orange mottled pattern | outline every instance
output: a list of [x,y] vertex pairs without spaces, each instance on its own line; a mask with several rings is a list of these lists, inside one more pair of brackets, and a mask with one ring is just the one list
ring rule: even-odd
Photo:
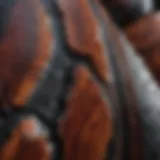
[[89,1],[85,0],[76,0],[78,1],[70,0],[59,0],[59,7],[64,17],[64,23],[67,41],[70,47],[79,55],[85,56],[90,58],[92,61],[98,72],[100,76],[104,81],[108,81],[109,77],[108,72],[108,67],[107,58],[105,55],[103,40],[101,36],[101,32],[96,18],[89,4]]
[[25,104],[34,89],[35,85],[39,79],[46,65],[51,57],[51,46],[52,42],[51,31],[48,21],[47,14],[39,0],[16,0],[16,2],[9,12],[9,21],[5,30],[4,36],[1,38],[0,45],[0,82],[1,100],[3,104],[11,104],[16,106],[20,106]]
[[49,146],[48,145],[47,139],[46,135],[41,135],[39,130],[37,130],[38,127],[36,123],[33,119],[27,119],[25,120],[24,120],[18,125],[9,138],[8,142],[7,142],[1,150],[0,155],[0,159],[3,160],[49,160],[51,157],[51,151]]
[[103,99],[103,96],[99,87],[98,83],[93,79],[92,75],[87,68],[79,66],[75,70],[74,82],[73,87],[67,101],[67,110],[64,116],[64,119],[60,121],[60,134],[64,142],[64,159],[67,160],[101,160],[104,158],[104,154],[107,149],[107,147],[112,135],[112,125],[111,116],[109,110],[109,103]]
[[138,50],[141,55],[144,59],[151,70],[153,74],[159,83],[160,83],[160,13],[158,12],[144,17],[135,23],[130,25],[127,28],[126,26],[125,32],[128,38],[136,49]]

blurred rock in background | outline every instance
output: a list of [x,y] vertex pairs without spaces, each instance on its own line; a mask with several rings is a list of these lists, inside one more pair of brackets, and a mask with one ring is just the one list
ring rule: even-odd
[[[102,2],[106,7],[109,11],[113,17],[113,18],[119,26],[124,27],[129,24],[135,21],[140,18],[140,17],[150,13],[159,7],[154,7],[157,6],[158,6],[159,0],[124,0],[102,0]],[[160,4],[159,5],[160,7]]]

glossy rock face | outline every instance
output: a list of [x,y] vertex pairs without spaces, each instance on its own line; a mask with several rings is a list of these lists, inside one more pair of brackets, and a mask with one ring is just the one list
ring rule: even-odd
[[[9,18],[5,25],[9,28],[7,34],[3,32],[0,45],[0,66],[1,82],[0,87],[2,96],[2,108],[0,108],[0,114],[5,105],[12,103],[13,105],[8,105],[12,109],[7,116],[0,116],[4,121],[0,125],[0,160],[49,160],[53,159],[57,160],[61,159],[68,160],[102,160],[106,158],[118,160],[142,160],[143,151],[142,134],[139,119],[138,109],[128,65],[125,59],[125,44],[121,43],[122,38],[115,25],[111,20],[100,1],[82,0],[58,0],[54,1],[28,0],[15,0],[15,3],[9,13]],[[118,1],[121,6],[131,6],[125,1]],[[15,109],[14,105],[22,106]],[[43,77],[44,69],[46,74]],[[9,43],[12,47],[7,47]],[[20,67],[20,71],[16,69]],[[17,58],[13,59],[15,55]]]
[[[103,42],[103,35],[101,32],[101,27],[95,14],[89,2],[85,0],[80,0],[76,1],[72,0],[67,1],[63,0],[58,0],[56,5],[59,10],[61,15],[56,11],[53,4],[53,15],[49,13],[47,6],[39,0],[16,0],[14,5],[9,11],[9,22],[5,25],[9,28],[7,34],[3,32],[2,41],[0,44],[1,63],[0,74],[1,89],[3,104],[11,104],[19,106],[8,116],[4,117],[4,131],[1,127],[0,137],[9,127],[9,133],[5,142],[0,150],[0,160],[49,160],[58,154],[62,156],[67,160],[102,160],[107,153],[105,153],[112,138],[113,130],[111,107],[109,97],[100,89],[111,83],[109,66],[108,62],[107,51]],[[33,102],[32,96],[36,87],[43,88],[41,92],[38,91],[36,96],[37,102],[33,104],[28,102],[28,99]],[[53,145],[58,143],[58,138],[62,141],[63,145],[60,154],[56,147],[54,155]],[[41,75],[48,65],[47,75],[43,79]],[[46,128],[40,127],[44,119],[50,120],[43,123]],[[51,19],[53,26],[48,23],[47,19]],[[18,73],[15,75],[15,68],[19,68]],[[63,23],[63,28],[56,26]],[[72,80],[65,78],[71,75]],[[41,81],[41,85],[37,87],[37,83]],[[56,122],[57,129],[53,129]],[[55,47],[51,51],[51,46]],[[10,43],[11,47],[7,47]],[[65,33],[63,38],[62,33]],[[39,117],[39,112],[42,115]]]

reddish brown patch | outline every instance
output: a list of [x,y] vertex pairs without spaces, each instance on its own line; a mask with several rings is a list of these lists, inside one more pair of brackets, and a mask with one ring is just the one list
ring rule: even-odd
[[105,150],[111,137],[112,133],[112,125],[109,112],[108,105],[104,100],[100,92],[100,89],[98,85],[92,78],[90,74],[87,69],[80,67],[75,70],[75,83],[72,89],[71,95],[69,97],[67,104],[67,109],[64,120],[60,124],[60,133],[64,141],[64,159],[69,160],[102,160],[105,153]]
[[1,160],[49,160],[50,154],[50,153],[48,150],[47,142],[45,138],[40,136],[36,136],[31,138],[26,136],[30,133],[32,137],[32,135],[34,131],[36,123],[32,120],[25,120],[21,122],[21,123],[14,131],[11,135],[9,139],[6,143],[2,149],[0,153]]
[[3,104],[10,103],[16,105],[23,105],[29,97],[41,75],[43,70],[51,57],[51,47],[52,41],[51,32],[49,24],[47,24],[48,16],[41,3],[40,0],[17,0],[15,5],[10,12],[10,17],[9,22],[7,27],[7,31],[4,36],[0,43],[0,56],[1,54],[0,61],[0,91],[2,94],[2,98]]
[[158,81],[160,84],[160,13],[158,13],[144,17],[137,22],[127,27],[125,31],[128,37],[128,38],[136,49],[138,50],[143,57],[147,63],[147,64],[151,70]]
[[83,55],[89,57],[92,61],[96,68],[100,76],[105,80],[107,80],[108,76],[108,72],[107,67],[108,64],[106,60],[103,41],[100,34],[100,29],[98,25],[97,21],[91,9],[87,0],[75,0],[77,1],[71,0],[59,0],[59,6],[62,11],[64,18],[65,29],[67,37],[68,44],[71,46],[73,50],[77,51],[77,54]]
[[149,47],[159,41],[159,34],[160,30],[159,26],[160,22],[160,15],[159,13],[157,14],[146,16],[140,19],[140,20],[133,24],[127,27],[125,31],[127,34],[130,40],[132,40],[133,44],[137,47],[143,49],[147,49],[145,48]]

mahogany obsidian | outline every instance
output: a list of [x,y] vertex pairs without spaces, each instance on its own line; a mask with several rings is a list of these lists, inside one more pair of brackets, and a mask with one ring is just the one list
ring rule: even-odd
[[[159,116],[152,110],[159,108],[159,100],[155,95],[156,92],[159,97],[159,87],[153,87],[155,83],[154,79],[146,79],[151,76],[142,76],[141,72],[148,73],[149,69],[141,63],[139,55],[132,49],[130,45],[111,20],[108,12],[104,11],[104,6],[98,1],[86,0],[15,0],[8,9],[8,3],[4,0],[5,18],[0,21],[5,28],[2,33],[0,44],[0,98],[1,102],[0,109],[0,160],[58,160],[62,159],[69,160],[101,160],[105,159],[126,160],[139,160],[146,159],[144,156],[156,157],[160,158],[159,151],[160,141],[159,134]],[[151,131],[154,131],[155,137],[153,138]]]

